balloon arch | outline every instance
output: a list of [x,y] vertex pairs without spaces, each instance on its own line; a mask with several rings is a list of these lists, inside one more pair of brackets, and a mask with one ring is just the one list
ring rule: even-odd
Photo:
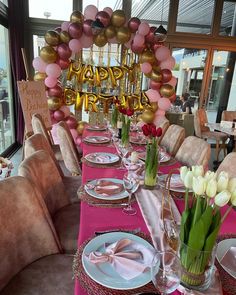
[[[70,129],[75,141],[83,128],[78,123],[74,116],[71,115],[68,106],[74,104],[77,110],[81,110],[83,106],[86,111],[97,111],[96,104],[102,101],[107,106],[112,103],[119,103],[125,107],[133,106],[134,110],[143,112],[142,116],[143,122],[153,122],[157,125],[170,107],[171,102],[175,100],[175,88],[177,80],[172,74],[171,70],[175,67],[175,59],[171,56],[170,51],[163,43],[162,36],[158,35],[156,27],[150,27],[147,22],[143,22],[135,16],[127,20],[124,11],[120,10],[113,11],[111,8],[107,7],[100,11],[93,5],[88,5],[84,11],[84,16],[80,11],[75,11],[71,14],[70,22],[63,22],[60,27],[47,31],[45,35],[45,40],[47,45],[40,50],[40,56],[33,59],[33,66],[36,72],[33,80],[44,80],[48,100],[48,104],[53,124],[61,120],[65,120]],[[123,45],[125,56],[128,52],[134,55],[133,64],[127,66],[123,62],[121,66],[113,67],[94,67],[86,64],[81,61],[79,67],[77,62],[72,57],[79,56],[83,48],[91,49],[93,45],[103,48],[107,43]],[[129,91],[134,90],[137,85],[137,75],[143,74],[149,78],[149,89],[145,92],[141,94],[141,88],[135,91],[136,94],[125,95],[124,91],[117,97],[113,95],[99,95],[90,93],[86,93],[63,86],[59,79],[64,70],[68,70],[67,79],[75,76],[79,84],[86,83],[90,85],[100,87],[103,80],[110,79],[111,87],[120,86],[123,78],[130,83]],[[146,103],[143,102],[142,96],[146,97]],[[107,112],[108,106],[103,111]]]

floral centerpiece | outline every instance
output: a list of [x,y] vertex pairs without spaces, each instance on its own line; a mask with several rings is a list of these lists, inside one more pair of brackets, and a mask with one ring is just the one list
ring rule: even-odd
[[[236,178],[229,179],[228,173],[222,171],[218,175],[210,170],[205,173],[202,166],[193,166],[191,170],[185,166],[180,168],[180,176],[186,188],[185,195],[185,209],[182,215],[180,233],[180,243],[179,252],[181,263],[183,268],[182,283],[189,288],[201,290],[207,289],[210,285],[212,276],[215,256],[216,244],[216,239],[222,224],[232,207],[236,205]],[[220,208],[227,205],[229,205],[224,215],[222,216]],[[191,198],[189,196],[189,190],[193,190],[193,194]]]
[[158,157],[158,147],[157,138],[161,136],[162,134],[162,128],[157,128],[154,123],[150,123],[142,126],[142,130],[144,135],[148,137],[147,145],[146,149],[145,170],[145,176],[144,183],[146,187],[150,188],[154,188],[157,182]]
[[134,114],[134,110],[132,109],[128,109],[121,107],[120,106],[119,111],[122,115],[121,119],[122,123],[121,141],[121,142],[123,146],[127,146],[129,143],[130,124],[131,122],[130,117]]

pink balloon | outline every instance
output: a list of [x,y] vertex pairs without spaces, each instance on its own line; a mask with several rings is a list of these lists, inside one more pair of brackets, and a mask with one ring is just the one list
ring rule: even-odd
[[139,34],[136,34],[133,41],[134,45],[138,46],[142,46],[144,44],[145,40],[144,36]]
[[64,31],[68,32],[68,27],[69,29],[70,22],[66,21],[67,22],[63,22],[61,25],[61,30]]
[[133,18],[129,18],[131,19],[129,20],[127,25],[131,32],[134,33],[137,31],[139,26],[141,22],[139,18],[135,17],[131,17]]
[[60,121],[62,121],[65,117],[65,116],[64,112],[60,110],[56,110],[53,115],[55,120],[59,122]]
[[157,82],[152,80],[150,80],[149,85],[150,88],[154,90],[159,90],[162,85],[162,83],[161,82]]
[[55,86],[55,87],[48,89],[48,96],[54,96],[61,97],[62,95],[62,88],[58,85]]
[[35,70],[40,72],[43,73],[44,73],[46,69],[47,63],[44,62],[41,58],[42,57],[37,57],[33,60],[32,64]]
[[76,129],[72,128],[71,127],[70,131],[75,143],[76,143],[76,140],[78,136],[78,133]]
[[161,69],[167,69],[171,70],[173,69],[175,65],[175,61],[174,57],[170,56],[169,58],[161,62],[160,65]]
[[174,87],[176,86],[177,82],[177,78],[173,76],[172,76],[171,80],[168,82],[166,83]]
[[66,122],[69,128],[71,129],[75,129],[76,128],[78,124],[77,125],[77,121],[74,117],[70,116],[66,119]]
[[68,32],[69,34],[72,38],[77,39],[81,37],[83,30],[83,28],[81,24],[79,23],[72,23],[69,25]]
[[161,97],[159,92],[155,90],[151,89],[150,89],[145,92],[148,97],[150,102],[158,102],[158,101],[160,98]]
[[96,16],[96,20],[98,20],[105,26],[103,27],[107,27],[110,23],[110,16],[107,12],[103,11],[99,11]]
[[113,12],[113,11],[110,7],[106,7],[102,10],[108,13],[110,17],[111,17],[111,16]]
[[164,114],[160,115],[156,115],[153,122],[156,126],[160,126],[160,125],[162,122],[165,115],[166,114],[162,115]]
[[145,43],[144,45],[143,43],[140,47],[140,45],[135,45],[132,41],[131,44],[131,49],[134,53],[139,54],[137,53],[142,53],[143,51],[146,47]]
[[83,26],[83,33],[87,36],[91,36],[89,37],[93,36],[92,30],[92,26],[93,20],[89,19],[88,19],[84,21]]
[[150,63],[146,62],[145,61],[142,65],[141,63],[141,71],[145,74],[147,74],[151,72],[152,70],[152,65]]
[[62,106],[61,106],[59,110],[61,110],[64,114],[65,118],[69,117],[70,115],[70,111],[69,107],[68,107],[64,105]]
[[150,28],[148,23],[144,22],[143,22],[139,25],[138,29],[138,33],[143,36],[146,36],[149,32]]
[[72,52],[73,53],[77,53],[81,50],[82,46],[81,41],[76,39],[73,39],[69,41],[69,47]]
[[69,67],[70,61],[67,59],[68,60],[58,59],[56,62],[60,67],[62,70],[67,69]]
[[171,104],[170,100],[169,99],[165,97],[161,97],[158,101],[158,107],[163,110],[166,111],[170,108]]
[[93,38],[85,35],[84,33],[80,39],[79,39],[81,43],[83,49],[84,48],[88,48],[92,46],[93,42]]
[[75,144],[80,146],[82,142],[82,140],[80,136],[79,135],[76,139],[75,143],[77,143]]
[[58,78],[61,74],[61,68],[58,64],[54,63],[50,63],[52,64],[48,64],[46,68],[46,74],[50,77]]
[[128,42],[124,43],[125,47],[130,49],[131,48],[131,44],[133,40],[131,38]]
[[151,27],[150,28],[149,32],[145,37],[146,42],[150,43],[151,45],[154,41],[154,32],[155,32],[157,28],[153,26]]
[[95,20],[96,16],[96,15],[98,12],[98,8],[94,5],[89,5],[85,7],[84,12],[85,19],[90,19]]
[[45,85],[50,88],[52,88],[56,86],[57,82],[57,78],[53,77],[47,77],[45,80]]
[[60,44],[57,48],[57,51],[60,58],[64,60],[68,60],[70,58],[71,54],[72,53],[70,49],[66,43],[64,43]]
[[155,119],[157,117],[161,117],[165,116],[165,110],[163,110],[159,108],[155,113]]
[[157,50],[155,52],[155,56],[157,60],[162,61],[167,60],[170,56],[170,52],[169,48],[168,48],[164,46],[157,48]]

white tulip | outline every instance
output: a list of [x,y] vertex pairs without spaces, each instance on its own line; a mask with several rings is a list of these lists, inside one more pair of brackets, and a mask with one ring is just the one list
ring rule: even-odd
[[204,177],[200,176],[195,177],[195,176],[193,177],[192,186],[193,190],[195,194],[199,195],[203,195],[205,191],[206,187],[206,179],[205,181]]
[[236,178],[233,178],[229,179],[228,185],[228,189],[231,193],[235,191],[236,191]]
[[192,171],[188,171],[186,174],[185,178],[184,179],[184,184],[186,188],[191,189],[192,189],[193,174],[193,173]]
[[217,183],[215,179],[214,178],[210,179],[207,183],[206,188],[206,194],[209,198],[213,198],[216,194],[217,190]]
[[225,190],[227,190],[229,180],[228,173],[227,173],[223,171],[218,175],[217,184],[217,192],[221,192]]
[[229,201],[231,197],[231,195],[229,191],[225,190],[223,191],[222,191],[216,195],[214,201],[217,206],[222,207],[226,205]]
[[192,166],[192,168],[193,176],[198,177],[199,176],[203,176],[204,174],[204,170],[203,166],[199,166],[195,165],[197,166]]
[[236,206],[236,190],[232,192],[231,195],[231,199],[230,200],[232,205],[235,206]]
[[180,177],[183,182],[184,182],[185,177],[187,173],[189,170],[190,169],[186,166],[182,166],[180,169]]
[[205,176],[204,176],[207,181],[207,182],[211,180],[211,179],[215,179],[216,177],[216,173],[212,171],[208,170],[205,174]]

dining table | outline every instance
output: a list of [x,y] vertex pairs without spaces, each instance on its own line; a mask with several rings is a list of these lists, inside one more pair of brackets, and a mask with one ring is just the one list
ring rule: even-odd
[[[81,202],[79,230],[78,235],[78,248],[95,236],[95,232],[118,231],[126,231],[130,232],[138,230],[154,239],[152,229],[156,229],[160,230],[158,218],[153,218],[151,227],[147,220],[147,216],[140,205],[140,201],[135,201],[131,204],[138,212],[134,215],[127,215],[122,212],[122,208],[118,206],[116,207],[94,205],[82,199]],[[91,153],[104,152],[118,154],[112,141],[105,144],[93,144],[87,143],[83,140],[88,136],[105,136],[112,137],[108,130],[100,131],[93,131],[86,129],[83,134],[83,138],[81,146],[83,151],[82,170],[82,184],[84,185],[89,181],[101,178],[111,178],[122,179],[124,174],[127,170],[121,165],[111,165],[103,166],[90,165],[84,160],[86,155]],[[221,227],[220,234],[230,234],[236,231],[233,225],[236,219],[236,211],[232,210]],[[88,281],[83,282],[76,277],[75,282],[74,295],[84,295],[93,294],[87,287]],[[160,173],[167,174],[173,169],[177,170],[182,164],[176,160],[159,165],[158,170]],[[148,197],[149,193],[148,189],[141,188],[141,195],[139,192],[139,198],[141,198],[144,205],[154,211],[149,214],[155,214],[155,209],[150,206],[148,207],[150,200]],[[184,199],[177,197],[172,199],[181,215],[184,209]],[[133,150],[145,149],[145,145],[132,145]],[[102,285],[100,293],[97,289],[94,294],[113,294],[112,289],[110,293],[103,293],[102,291],[104,287]],[[126,294],[125,289],[122,290],[115,294]],[[176,290],[171,294],[182,294]],[[128,294],[138,294],[134,289],[133,293],[126,293]],[[98,283],[96,288],[100,288]]]

